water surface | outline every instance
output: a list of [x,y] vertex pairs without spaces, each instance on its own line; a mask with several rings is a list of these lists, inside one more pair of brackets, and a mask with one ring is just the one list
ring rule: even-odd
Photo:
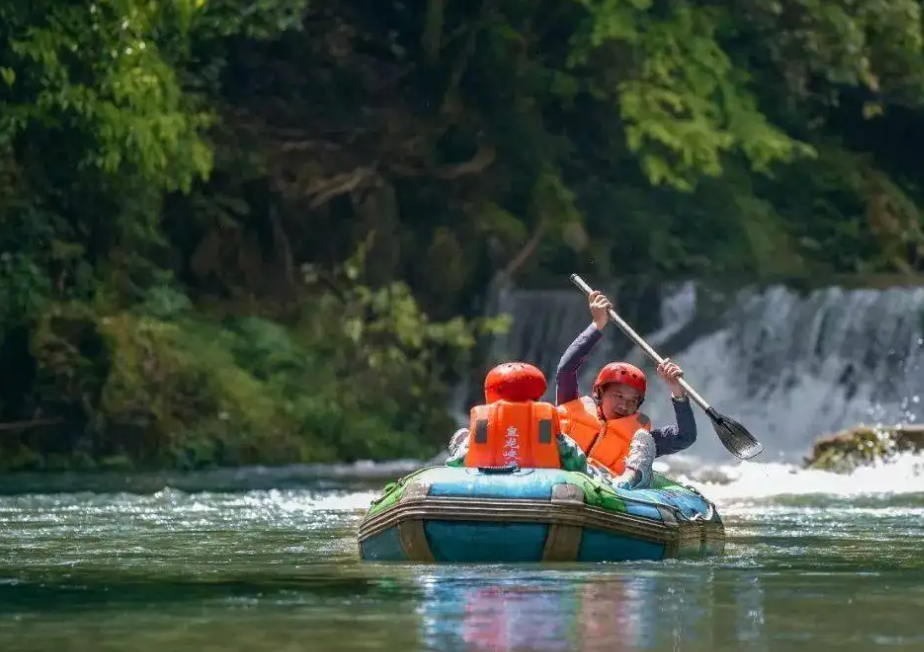
[[908,458],[890,466],[841,477],[771,464],[750,464],[707,474],[722,481],[697,484],[717,501],[726,520],[729,542],[725,556],[705,561],[541,566],[447,566],[364,564],[357,559],[356,527],[381,478],[346,474],[293,476],[262,471],[234,472],[233,480],[202,476],[121,479],[109,492],[97,479],[88,488],[75,478],[58,478],[52,492],[22,481],[29,493],[15,493],[16,483],[7,478],[0,497],[0,650],[20,652],[107,651],[156,652],[362,650],[518,651],[523,650],[689,651],[750,650],[924,650],[924,490],[915,459]]

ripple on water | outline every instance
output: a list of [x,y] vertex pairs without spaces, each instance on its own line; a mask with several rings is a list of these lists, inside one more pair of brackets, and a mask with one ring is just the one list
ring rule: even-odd
[[924,607],[924,565],[918,552],[924,523],[924,500],[920,494],[780,494],[727,492],[720,500],[729,538],[727,555],[716,559],[575,566],[409,566],[358,563],[355,527],[374,494],[359,484],[352,489],[265,489],[240,492],[163,490],[146,494],[112,493],[38,494],[0,497],[0,651],[49,652],[58,644],[74,652],[120,649],[143,652],[355,650],[610,650],[615,639],[625,651],[709,652],[731,650],[837,650],[865,652],[886,640],[893,650],[921,649],[918,615]]

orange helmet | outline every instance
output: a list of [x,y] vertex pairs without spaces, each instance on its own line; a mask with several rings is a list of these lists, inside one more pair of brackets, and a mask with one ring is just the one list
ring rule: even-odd
[[484,385],[486,402],[490,404],[499,400],[516,401],[534,401],[540,399],[547,387],[547,382],[543,372],[531,364],[520,362],[509,362],[494,367],[486,376]]
[[644,373],[638,368],[626,362],[614,362],[606,365],[600,370],[593,387],[593,392],[596,396],[604,385],[615,383],[621,383],[633,388],[640,392],[642,400],[646,397],[647,383]]

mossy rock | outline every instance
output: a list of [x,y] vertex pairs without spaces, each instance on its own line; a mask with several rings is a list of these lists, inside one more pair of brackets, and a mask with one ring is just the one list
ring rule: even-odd
[[804,460],[806,468],[825,470],[841,473],[848,473],[858,467],[871,465],[879,461],[887,461],[897,454],[905,452],[915,452],[924,449],[924,425],[894,426],[874,426],[859,425],[831,436],[820,438],[814,444],[812,454]]

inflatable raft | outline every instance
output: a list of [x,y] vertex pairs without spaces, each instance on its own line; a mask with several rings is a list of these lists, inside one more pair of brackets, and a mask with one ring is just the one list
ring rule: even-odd
[[586,562],[651,560],[716,555],[724,552],[724,526],[715,506],[694,489],[679,484],[657,473],[651,490],[616,490],[584,474],[554,469],[506,469],[500,470],[438,466],[420,470],[386,486],[362,520],[358,536],[361,559],[372,561],[440,562]]

